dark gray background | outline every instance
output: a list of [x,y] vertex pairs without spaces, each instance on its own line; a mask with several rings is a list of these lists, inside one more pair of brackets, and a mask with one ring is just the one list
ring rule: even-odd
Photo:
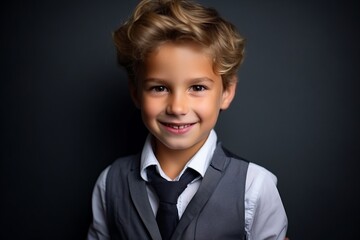
[[[141,147],[146,133],[128,95],[126,77],[123,71],[117,68],[111,33],[130,13],[137,1],[94,0],[56,1],[15,1],[1,5],[1,30],[0,141],[1,151],[0,174],[0,239],[84,239],[91,218],[90,205],[92,188],[99,173],[117,157],[138,151]],[[224,17],[233,22],[247,39],[246,58],[239,73],[239,83],[236,98],[231,108],[222,114],[217,129],[219,137],[230,150],[269,169],[278,176],[280,192],[289,217],[289,236],[293,239],[354,239],[359,217],[359,191],[357,162],[360,158],[359,65],[360,48],[359,23],[359,5],[353,1],[258,1],[202,0],[205,4],[216,7]]]

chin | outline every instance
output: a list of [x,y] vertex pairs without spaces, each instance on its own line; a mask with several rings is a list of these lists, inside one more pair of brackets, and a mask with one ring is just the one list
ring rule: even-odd
[[189,144],[173,143],[166,143],[162,142],[164,146],[168,148],[168,149],[175,150],[185,150],[191,147],[192,146],[187,145]]
[[180,140],[179,139],[175,140],[171,140],[169,141],[165,139],[162,139],[160,140],[162,144],[163,145],[167,148],[173,150],[186,150],[197,144],[191,144],[189,140],[184,139]]

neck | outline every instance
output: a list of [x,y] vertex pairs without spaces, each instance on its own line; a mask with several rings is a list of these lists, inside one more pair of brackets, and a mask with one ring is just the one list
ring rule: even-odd
[[190,148],[177,150],[178,149],[171,149],[164,145],[159,141],[155,141],[155,153],[156,157],[159,162],[162,169],[167,176],[172,179],[176,178],[184,168],[188,162],[196,153],[202,146],[207,139],[198,143]]

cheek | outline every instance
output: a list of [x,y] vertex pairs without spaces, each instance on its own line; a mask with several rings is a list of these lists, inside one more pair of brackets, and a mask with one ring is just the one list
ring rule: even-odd
[[213,99],[210,101],[203,101],[199,103],[199,101],[195,106],[195,108],[197,112],[203,119],[207,119],[209,120],[215,118],[217,118],[219,112],[220,106],[220,101],[217,100],[219,99]]
[[141,111],[144,117],[149,118],[154,117],[161,111],[160,106],[161,106],[158,102],[153,100],[154,99],[144,97],[142,100],[141,107]]

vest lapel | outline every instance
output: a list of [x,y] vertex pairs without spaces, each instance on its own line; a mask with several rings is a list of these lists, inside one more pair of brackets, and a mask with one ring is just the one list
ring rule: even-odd
[[214,153],[211,163],[206,172],[199,188],[197,192],[193,198],[190,202],[181,218],[179,223],[171,239],[179,239],[186,228],[190,223],[200,212],[214,191],[216,187],[222,176],[222,172],[226,167],[228,163],[228,159],[223,151],[221,144],[219,143]]
[[150,234],[152,239],[161,239],[161,237],[157,224],[155,217],[150,205],[146,187],[146,183],[140,178],[139,173],[139,169],[135,168],[129,173],[128,178],[130,193],[133,202],[143,222]]

